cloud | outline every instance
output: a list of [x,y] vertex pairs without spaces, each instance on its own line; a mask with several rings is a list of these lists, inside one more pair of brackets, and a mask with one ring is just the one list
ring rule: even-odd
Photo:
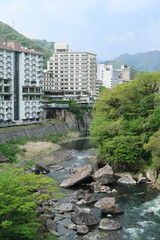
[[108,44],[113,43],[111,44],[119,43],[123,44],[129,42],[127,41],[131,41],[134,37],[134,33],[131,31],[127,31],[127,32],[122,35],[121,33],[121,35],[116,33],[113,33],[104,37],[104,42],[106,43],[110,43]]
[[145,7],[150,3],[152,2],[149,0],[108,0],[107,2],[104,0],[104,1],[106,8],[107,12],[111,14],[122,13],[127,12],[131,12],[139,10]]
[[76,25],[81,26],[88,26],[90,21],[89,20],[89,14],[90,9],[93,5],[97,3],[97,0],[43,0],[43,4],[42,2],[43,8],[43,15],[50,17],[52,16],[52,19],[62,22],[63,21],[65,25],[69,25],[72,26]]

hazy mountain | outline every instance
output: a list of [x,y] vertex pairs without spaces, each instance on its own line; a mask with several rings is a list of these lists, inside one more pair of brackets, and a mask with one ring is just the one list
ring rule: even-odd
[[125,62],[127,64],[131,65],[136,68],[140,70],[151,72],[151,71],[155,71],[160,70],[160,51],[156,50],[152,51],[151,51],[144,53],[140,53],[133,55],[128,54],[124,54],[114,59],[116,61],[121,62]]

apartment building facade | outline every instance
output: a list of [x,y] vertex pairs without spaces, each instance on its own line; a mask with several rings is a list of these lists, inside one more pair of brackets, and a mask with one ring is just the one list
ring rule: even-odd
[[122,65],[121,68],[119,79],[119,83],[123,83],[128,82],[134,79],[135,77],[138,73],[138,71],[134,69],[131,68],[131,69],[126,65]]
[[107,88],[111,88],[118,84],[119,84],[119,70],[114,69],[113,66],[113,65],[98,64],[97,67],[97,79],[101,80],[102,81],[102,85]]
[[80,103],[84,103],[93,102],[97,95],[96,69],[96,54],[85,52],[75,52],[69,51],[69,46],[65,43],[54,43],[54,52],[52,57],[48,60],[47,70],[44,71],[43,88],[44,95],[49,99],[56,100],[74,100]]
[[3,121],[37,121],[41,118],[42,114],[41,93],[41,86],[43,67],[43,54],[34,50],[30,50],[24,47],[20,44],[15,42],[10,42],[6,43],[4,38],[0,36],[0,120]]

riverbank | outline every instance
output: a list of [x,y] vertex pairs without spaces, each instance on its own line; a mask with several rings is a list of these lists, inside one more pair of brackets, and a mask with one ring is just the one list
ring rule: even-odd
[[[106,239],[113,240],[117,239],[122,240],[129,239],[138,240],[136,239],[147,240],[151,240],[149,239],[157,240],[159,235],[159,229],[158,227],[160,210],[158,202],[160,198],[159,193],[156,189],[152,188],[152,183],[148,184],[143,183],[141,184],[118,184],[116,175],[115,180],[110,186],[103,186],[99,192],[98,188],[95,188],[95,192],[93,192],[95,184],[83,182],[74,186],[65,188],[61,186],[62,182],[71,177],[69,169],[74,165],[75,165],[79,168],[88,166],[93,155],[92,149],[76,149],[73,142],[73,146],[68,149],[72,156],[69,160],[61,162],[60,166],[62,167],[58,172],[57,169],[51,168],[48,176],[56,180],[61,187],[61,190],[65,195],[63,199],[59,200],[53,210],[55,217],[53,220],[57,225],[57,230],[60,236],[66,240],[79,239],[87,240],[92,239],[101,240]],[[99,224],[91,226],[85,218],[86,224],[88,228],[84,227],[84,222],[79,224],[79,216],[83,214],[89,215],[89,222],[92,219],[90,214],[92,214],[101,221],[103,218],[116,221],[120,223],[122,227],[120,230],[115,231],[99,229]],[[115,198],[116,205],[124,210],[124,214],[111,214],[107,216],[107,213],[102,213],[100,209],[94,206],[94,203],[90,201],[93,195],[99,200],[104,198],[107,199]],[[74,215],[79,213],[75,221],[72,221]],[[84,233],[79,234],[80,228],[83,229]],[[74,197],[78,196],[75,204]],[[95,165],[92,166],[96,169]],[[78,146],[81,146],[80,142]]]
[[46,137],[42,137],[29,139],[15,139],[4,144],[0,144],[0,163],[10,163],[25,162],[31,166],[36,164],[40,162],[48,166],[56,164],[66,160],[71,157],[68,151],[64,148],[63,148],[62,144],[68,143],[82,138],[82,133],[78,131],[68,131],[63,133],[52,135],[50,135]]
[[67,133],[66,132],[65,136],[60,137],[59,142],[55,143],[49,142],[51,141],[40,141],[32,142],[34,141],[29,141],[25,144],[20,146],[24,151],[24,155],[23,156],[19,155],[16,156],[19,161],[33,162],[34,164],[38,162],[40,162],[48,166],[59,163],[68,159],[71,157],[68,151],[62,148],[62,143],[71,142],[80,138],[81,138],[81,133],[78,131],[71,131]]

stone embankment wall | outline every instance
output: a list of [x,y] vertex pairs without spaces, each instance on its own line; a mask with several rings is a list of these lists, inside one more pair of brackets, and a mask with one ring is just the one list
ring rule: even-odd
[[71,130],[68,127],[68,125],[64,123],[65,124],[57,124],[45,126],[36,127],[38,126],[33,127],[20,130],[13,130],[5,132],[1,132],[0,135],[0,143],[4,143],[12,139],[21,138],[26,138],[41,137],[46,136],[51,134],[55,134],[65,132]]
[[72,130],[76,130],[83,131],[87,132],[89,128],[91,118],[90,117],[88,114],[84,115],[85,116],[81,119],[77,119],[75,115],[72,113],[68,112],[65,110],[62,111],[57,111],[56,116],[57,114],[56,119],[63,120],[64,122],[65,123],[52,124],[39,126],[35,126],[28,128],[26,127],[25,129],[17,130],[13,130],[11,129],[10,131],[2,132],[0,130],[0,143],[4,143],[12,139],[23,138],[28,138],[39,137],[48,136],[46,135],[61,133],[66,132]]

